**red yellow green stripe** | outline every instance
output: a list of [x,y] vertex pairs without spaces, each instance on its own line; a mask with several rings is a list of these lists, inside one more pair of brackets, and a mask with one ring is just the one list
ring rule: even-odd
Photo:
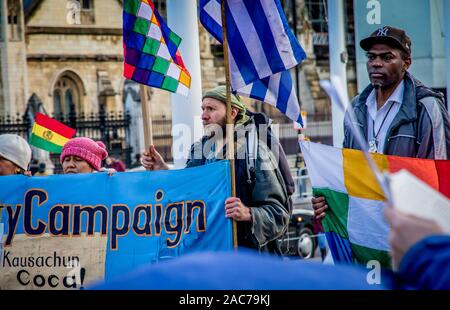
[[30,138],[29,143],[32,145],[41,149],[43,149],[53,153],[61,153],[62,151],[62,146],[57,145],[35,135],[32,135]]
[[35,123],[52,131],[53,132],[65,137],[69,139],[73,137],[76,131],[76,130],[65,125],[60,122],[41,113],[37,112],[36,114]]
[[72,138],[76,131],[76,130],[69,127],[49,117],[38,112],[36,115],[35,122],[29,142],[33,146],[55,153],[61,153],[62,148],[67,141]]
[[54,131],[49,129],[42,126],[37,123],[35,123],[32,132],[32,134],[45,140],[51,143],[53,143],[61,147],[70,139],[63,136]]

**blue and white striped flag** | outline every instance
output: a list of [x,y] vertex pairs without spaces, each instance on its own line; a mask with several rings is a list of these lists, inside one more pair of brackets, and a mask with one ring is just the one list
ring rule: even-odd
[[[266,102],[275,106],[284,114],[293,120],[303,125],[299,105],[290,74],[288,70],[301,62],[306,56],[304,51],[290,29],[284,14],[279,0],[227,0],[225,9],[227,21],[227,30],[231,83],[232,89],[245,96]],[[221,0],[200,0],[199,5],[200,20],[205,28],[220,42],[222,42]]]

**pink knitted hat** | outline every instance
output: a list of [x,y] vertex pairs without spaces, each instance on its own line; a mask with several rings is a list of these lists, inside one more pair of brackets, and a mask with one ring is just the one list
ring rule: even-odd
[[78,137],[70,140],[64,145],[60,159],[61,165],[63,162],[65,157],[73,155],[83,159],[90,164],[93,169],[97,170],[97,171],[101,169],[101,164],[102,160],[108,156],[105,145],[100,141],[93,141],[92,139],[84,137]]

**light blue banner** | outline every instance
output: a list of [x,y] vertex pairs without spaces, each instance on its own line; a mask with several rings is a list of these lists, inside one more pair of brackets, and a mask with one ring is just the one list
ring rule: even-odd
[[[111,176],[105,173],[35,177],[16,176],[0,177],[0,197],[1,221],[4,225],[3,249],[14,249],[15,241],[19,242],[21,237],[39,239],[46,238],[51,239],[60,238],[60,251],[64,252],[64,242],[72,242],[77,237],[81,239],[100,236],[106,253],[104,260],[104,275],[106,279],[125,273],[143,264],[165,260],[189,253],[205,251],[220,251],[232,249],[232,230],[231,221],[225,218],[224,200],[231,195],[229,164],[226,160],[216,163],[196,168],[168,171],[116,173]],[[80,253],[81,256],[96,256],[96,249],[90,253]]]

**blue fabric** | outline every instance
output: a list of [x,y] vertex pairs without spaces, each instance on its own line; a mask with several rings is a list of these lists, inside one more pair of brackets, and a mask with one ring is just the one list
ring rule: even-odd
[[392,278],[390,274],[383,274],[381,284],[368,284],[367,277],[369,270],[358,266],[336,265],[334,266],[300,260],[287,261],[277,257],[262,255],[255,252],[239,251],[240,252],[214,253],[197,253],[157,264],[148,265],[118,278],[95,285],[90,289],[103,290],[128,290],[145,289],[168,290],[256,290],[298,290],[302,289],[311,290],[323,289],[356,290],[376,290],[392,288]]
[[[289,75],[289,78],[287,79],[282,83],[280,82],[278,90],[278,97],[277,108],[284,114],[286,114],[288,108],[289,100],[290,95],[291,97],[293,86],[292,79],[290,78],[290,74],[288,71],[284,71],[282,74],[281,78],[283,78],[283,75]],[[295,120],[301,124],[303,124],[302,121],[301,116],[299,119]]]
[[[281,58],[278,50],[273,48],[273,46],[276,46],[275,38],[271,32],[270,26],[263,8],[260,1],[248,0],[243,0],[248,12],[253,12],[250,16],[254,25],[258,25],[256,31],[260,41],[264,43],[262,47],[263,47],[265,54],[270,61],[269,64],[273,72],[277,72],[278,68],[283,68],[284,66],[283,62]],[[299,46],[298,41],[293,41],[290,45]],[[302,59],[298,60],[301,61]]]
[[[61,256],[68,250],[65,240],[75,238],[88,238],[96,232],[106,236],[103,244],[106,252],[105,271],[106,279],[134,270],[137,266],[191,253],[207,251],[224,251],[233,249],[231,221],[225,217],[224,202],[231,194],[229,161],[220,161],[209,165],[188,169],[166,171],[117,173],[110,176],[105,173],[97,173],[70,175],[55,175],[44,177],[8,176],[0,177],[0,192],[1,218],[4,229],[5,244],[14,250],[17,235],[39,239],[45,233],[50,233],[50,239],[60,238],[58,252]],[[71,255],[79,256],[100,254],[71,249]],[[86,214],[76,217],[75,214],[81,214],[80,209],[96,212],[89,221]]]
[[33,0],[24,0],[23,4],[25,13],[29,10]]
[[345,239],[340,237],[337,233],[331,232],[326,232],[325,235],[334,261],[338,263],[353,264],[353,257],[352,252],[351,245],[349,241]]
[[327,245],[326,241],[326,237],[324,233],[319,233],[317,236],[318,245],[320,249],[326,249]]
[[[245,39],[242,35],[234,19],[228,17],[231,17],[228,6],[228,2],[226,2],[227,22],[227,30],[229,34],[233,34],[232,40],[230,35],[228,35],[229,42],[228,40],[229,49],[232,54],[232,56],[236,62],[237,67],[246,85],[247,85],[259,79],[259,74],[258,69],[255,64],[248,49],[245,46]],[[233,88],[237,88],[236,87],[232,81]]]
[[401,281],[402,286],[407,289],[450,290],[450,236],[446,235],[438,235],[428,237],[420,241],[410,248],[408,252],[404,256],[400,264],[398,272],[398,277]]

